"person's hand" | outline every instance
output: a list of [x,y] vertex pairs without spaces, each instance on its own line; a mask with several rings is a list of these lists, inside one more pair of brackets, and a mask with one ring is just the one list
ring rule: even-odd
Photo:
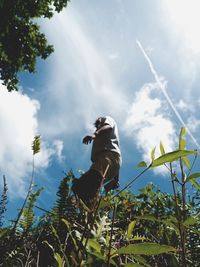
[[93,135],[88,135],[84,137],[82,142],[85,144],[87,144],[91,143],[95,136]]

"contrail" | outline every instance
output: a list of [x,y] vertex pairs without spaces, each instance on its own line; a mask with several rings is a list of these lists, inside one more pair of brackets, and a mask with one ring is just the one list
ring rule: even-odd
[[160,79],[160,78],[155,69],[150,59],[146,53],[140,42],[137,39],[136,41],[137,43],[146,60],[147,61],[151,71],[157,83],[165,97],[167,101],[173,110],[178,119],[185,128],[186,129],[188,134],[192,139],[195,144],[198,148],[200,151],[200,146],[199,144],[186,125],[184,121],[174,105],[169,96],[165,88],[165,86]]

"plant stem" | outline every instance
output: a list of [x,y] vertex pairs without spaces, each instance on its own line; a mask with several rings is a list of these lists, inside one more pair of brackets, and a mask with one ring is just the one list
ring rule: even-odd
[[111,254],[112,239],[114,225],[114,221],[116,212],[116,204],[114,204],[113,212],[112,221],[111,230],[109,243],[108,254],[107,262],[106,266],[109,267],[110,267],[110,256],[111,258],[110,252]]
[[172,164],[170,163],[171,182],[172,182],[173,191],[175,202],[175,207],[176,217],[178,225],[180,236],[181,241],[182,255],[182,263],[183,263],[182,267],[187,267],[186,264],[184,249],[185,245],[184,241],[183,224],[182,217],[180,213],[178,202],[176,191],[175,185],[173,172],[172,169]]
[[34,177],[34,168],[35,170],[34,163],[34,155],[33,153],[32,169],[32,174],[28,190],[26,197],[21,208],[19,213],[18,214],[17,218],[12,229],[12,233],[11,235],[15,232],[16,228],[22,214],[24,208],[26,204],[30,194],[32,190]]
[[185,174],[183,168],[183,163],[181,158],[180,160],[180,164],[182,180],[181,191],[182,189],[182,256],[183,266],[186,266],[186,249],[185,245],[186,241],[186,230],[184,225],[183,224],[186,218],[186,193],[185,178]]
[[132,180],[123,188],[114,195],[111,199],[112,200],[122,192],[129,187],[130,187],[130,185],[134,182],[141,176],[149,169],[151,168],[152,164],[151,164],[146,168]]

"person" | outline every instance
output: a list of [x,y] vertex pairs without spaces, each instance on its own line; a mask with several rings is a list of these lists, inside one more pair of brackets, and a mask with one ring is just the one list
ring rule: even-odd
[[90,169],[79,178],[74,180],[72,187],[72,191],[87,204],[96,197],[98,192],[100,188],[103,183],[108,182],[104,187],[106,191],[113,189],[118,187],[119,173],[120,167],[122,162],[120,149],[120,145],[117,125],[115,121],[111,116],[106,116],[97,118],[94,124],[96,129],[94,133],[90,135],[87,135],[83,138],[82,143],[87,145],[92,143],[91,158],[92,163]]

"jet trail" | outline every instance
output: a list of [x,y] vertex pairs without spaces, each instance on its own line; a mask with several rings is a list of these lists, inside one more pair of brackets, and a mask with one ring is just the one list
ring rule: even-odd
[[167,92],[165,88],[165,86],[160,79],[160,78],[155,69],[150,59],[146,53],[140,42],[137,39],[136,41],[137,43],[148,64],[153,75],[155,79],[155,80],[162,91],[167,101],[173,110],[178,119],[185,128],[186,129],[188,134],[192,139],[195,144],[198,148],[198,150],[200,150],[200,146],[199,144],[193,135],[190,131],[188,127],[186,125],[180,114],[174,105]]

